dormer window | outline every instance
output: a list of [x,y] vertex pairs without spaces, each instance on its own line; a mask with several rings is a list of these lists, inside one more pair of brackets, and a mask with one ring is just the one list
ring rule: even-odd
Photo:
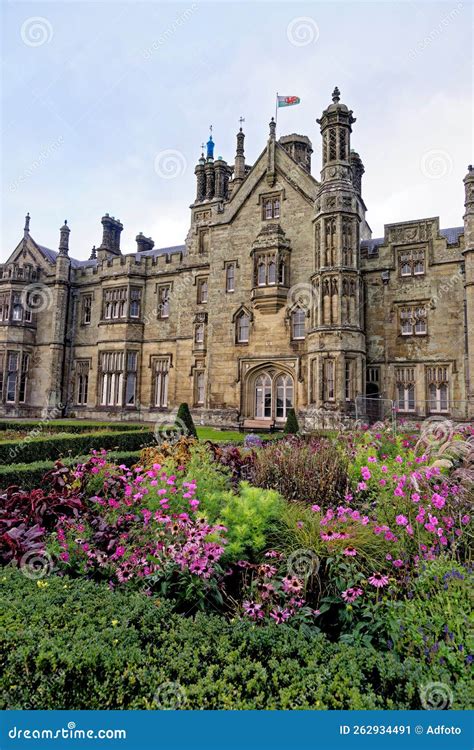
[[264,220],[269,220],[276,219],[280,218],[280,197],[274,198],[268,198],[264,199],[263,204],[263,216]]

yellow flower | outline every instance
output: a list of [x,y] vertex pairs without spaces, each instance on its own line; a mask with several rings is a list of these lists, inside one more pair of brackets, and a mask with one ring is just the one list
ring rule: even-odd
[[46,581],[38,580],[37,581],[37,586],[40,588],[44,588],[48,586],[48,584]]
[[112,626],[114,627],[118,625],[119,624],[119,620],[115,619],[111,621]]

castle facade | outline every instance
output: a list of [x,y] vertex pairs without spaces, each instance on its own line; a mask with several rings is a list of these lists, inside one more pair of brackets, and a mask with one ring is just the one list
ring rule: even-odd
[[70,257],[68,224],[61,226],[58,252],[48,249],[33,239],[27,215],[23,238],[0,270],[0,415],[13,417],[68,416],[169,422],[181,402],[188,402],[197,422],[225,426],[282,426],[292,406],[306,427],[325,426],[334,415],[381,417],[392,409],[409,418],[422,419],[434,414],[461,420],[474,418],[474,171],[471,165],[466,176],[463,226],[441,229],[438,216],[385,225],[384,237],[372,238],[362,194],[363,162],[351,146],[351,132],[355,119],[335,88],[331,103],[321,115],[322,167],[319,181],[311,173],[312,144],[307,136],[293,134],[277,138],[273,118],[266,145],[253,165],[246,164],[242,128],[238,134],[233,164],[215,156],[212,136],[196,166],[196,195],[191,207],[191,222],[184,246],[156,248],[152,239],[139,233],[135,252],[124,254],[120,246],[121,222],[107,214],[102,219],[103,241],[86,262]]

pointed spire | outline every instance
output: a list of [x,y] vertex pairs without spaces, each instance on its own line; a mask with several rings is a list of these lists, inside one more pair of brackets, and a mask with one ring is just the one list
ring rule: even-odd
[[207,159],[211,159],[212,160],[214,156],[214,146],[215,146],[212,135],[213,126],[211,125],[209,126],[210,132],[209,139],[206,145],[207,147]]
[[25,239],[29,234],[30,224],[30,216],[29,212],[28,212],[25,217],[24,232]]
[[332,94],[332,100],[334,103],[338,103],[340,100],[340,91],[336,85]]
[[97,258],[97,252],[95,244],[92,248],[90,258],[89,256],[89,260],[96,260]]
[[69,239],[70,229],[67,224],[67,220],[65,220],[63,225],[60,230],[59,255],[64,256],[68,256],[69,246]]

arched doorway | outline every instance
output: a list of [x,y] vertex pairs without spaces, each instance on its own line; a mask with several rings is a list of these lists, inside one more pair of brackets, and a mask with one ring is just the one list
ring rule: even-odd
[[249,417],[253,419],[281,422],[286,421],[289,409],[294,407],[294,380],[291,374],[276,368],[269,368],[249,375],[247,382],[247,412]]

